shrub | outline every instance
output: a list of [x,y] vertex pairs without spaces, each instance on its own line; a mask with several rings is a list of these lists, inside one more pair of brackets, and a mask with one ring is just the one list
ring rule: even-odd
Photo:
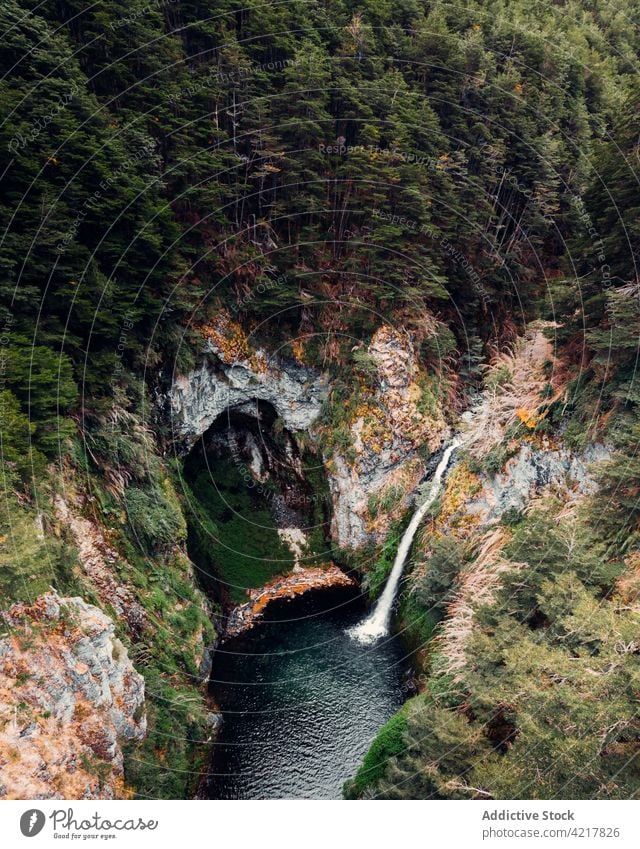
[[125,493],[125,505],[128,519],[133,533],[136,539],[147,554],[166,552],[186,539],[186,525],[176,498],[169,483],[165,480],[165,487],[156,486],[149,490],[145,490],[135,487],[128,487]]
[[393,716],[388,721],[379,731],[353,780],[346,783],[344,789],[344,794],[347,799],[354,799],[359,798],[384,775],[388,760],[404,751],[405,747],[405,734],[407,727],[406,713],[402,710]]
[[54,585],[61,592],[77,592],[78,584],[73,571],[76,560],[74,551],[62,540],[50,534],[42,535],[35,512],[27,510],[11,499],[6,499],[4,521],[0,522],[2,541],[0,548],[0,595],[3,607],[16,601],[31,601]]
[[456,579],[462,566],[466,559],[463,545],[453,537],[443,537],[434,541],[431,546],[431,553],[421,569],[422,578],[418,581],[414,579],[414,591],[418,605],[422,608],[433,612],[437,618],[441,617],[453,594]]

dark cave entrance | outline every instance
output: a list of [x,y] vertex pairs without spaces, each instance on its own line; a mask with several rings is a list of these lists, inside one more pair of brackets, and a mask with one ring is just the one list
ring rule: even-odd
[[[322,460],[284,427],[272,405],[257,399],[228,409],[201,436],[184,461],[183,476],[188,528],[188,552],[209,595],[225,608],[246,602],[248,588],[262,586],[277,575],[290,571],[297,559],[302,567],[331,559],[329,530],[330,500]],[[294,551],[287,540],[292,537],[305,543]]]

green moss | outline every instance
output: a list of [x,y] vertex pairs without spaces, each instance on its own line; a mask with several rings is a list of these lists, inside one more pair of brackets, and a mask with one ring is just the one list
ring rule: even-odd
[[434,380],[431,376],[421,372],[417,379],[421,392],[420,398],[418,399],[417,406],[418,412],[432,418],[437,417],[441,398],[439,398],[440,392],[439,381]]
[[407,728],[407,719],[405,707],[389,719],[379,731],[354,778],[346,783],[343,791],[346,799],[357,799],[362,797],[366,790],[372,787],[384,775],[389,758],[402,753],[406,747],[404,736]]
[[512,376],[511,370],[508,365],[502,363],[502,365],[489,371],[484,382],[486,390],[496,392],[507,383],[511,380]]
[[[82,594],[87,600],[91,600],[78,575],[76,552],[63,536],[54,536],[49,529],[49,518],[43,511],[38,515],[34,509],[22,505],[12,498],[6,498],[0,518],[0,593],[3,608],[17,601],[31,601],[54,586],[62,594]],[[50,506],[41,502],[40,508]]]
[[405,516],[393,523],[384,542],[375,553],[369,552],[364,561],[373,564],[366,568],[366,583],[371,599],[377,598],[382,591],[393,565],[399,544],[411,515],[409,511]]
[[125,632],[119,632],[124,642],[128,644],[132,662],[145,678],[145,698],[148,732],[143,742],[129,745],[125,752],[125,780],[139,798],[188,798],[193,795],[199,774],[206,766],[208,729],[206,723],[206,703],[199,677],[200,658],[205,647],[214,644],[215,632],[202,595],[195,585],[190,562],[180,551],[163,560],[143,558],[130,550],[128,566],[131,575],[139,575],[143,569],[146,588],[141,587],[136,595],[146,612],[149,624],[138,641],[132,643]]
[[146,689],[146,703],[148,730],[144,741],[138,744],[129,744],[124,751],[125,780],[139,798],[179,799],[192,797],[208,758],[206,714],[205,702],[199,687],[192,682],[185,680],[176,681],[175,685],[168,681],[165,674],[153,664],[143,670]]
[[570,450],[579,451],[584,449],[589,440],[589,429],[584,422],[573,418],[567,425],[564,434],[564,439],[565,443]]
[[132,531],[142,548],[149,554],[170,550],[177,544],[184,543],[186,536],[186,525],[178,501],[168,480],[164,480],[160,485],[144,488],[128,487],[125,492],[125,502],[127,515]]
[[371,516],[375,516],[379,512],[389,513],[399,506],[405,495],[405,488],[399,485],[391,485],[370,495],[368,499],[368,510]]
[[106,488],[105,479],[91,467],[87,470],[94,505],[109,531],[109,544],[120,554],[113,566],[119,579],[129,587],[144,610],[147,625],[134,639],[125,623],[113,615],[118,636],[127,647],[133,664],[145,679],[145,708],[147,719],[147,735],[143,741],[129,743],[124,750],[125,781],[138,798],[188,798],[193,796],[200,774],[205,770],[208,757],[207,705],[200,676],[200,664],[203,651],[215,641],[215,631],[211,619],[215,611],[198,588],[192,564],[180,547],[186,535],[186,522],[181,503],[176,494],[179,488],[176,469],[162,463],[143,431],[132,427],[132,434],[119,448],[135,458],[147,451],[148,461],[120,500]]
[[427,608],[412,593],[406,593],[401,595],[398,614],[399,620],[399,625],[398,629],[402,638],[415,650],[423,649],[431,640],[435,628],[440,620],[440,618],[435,610]]
[[330,518],[332,500],[328,482],[321,457],[310,450],[304,450],[302,454],[302,460],[305,478],[309,485],[312,493],[312,502],[308,517],[309,529],[306,533],[309,545],[309,557],[305,559],[305,565],[311,565],[315,562],[326,562],[333,559],[333,551],[328,530]]
[[289,571],[293,565],[293,557],[287,546],[281,542],[273,519],[268,508],[269,492],[266,488],[244,480],[232,460],[217,460],[210,471],[200,470],[191,481],[191,492],[185,493],[189,503],[189,548],[192,559],[197,563],[205,582],[235,603],[246,602],[246,589],[262,586],[276,575]]

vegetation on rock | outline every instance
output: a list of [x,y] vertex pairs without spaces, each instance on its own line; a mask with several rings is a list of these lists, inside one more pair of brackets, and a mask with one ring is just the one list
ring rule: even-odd
[[[250,4],[240,11],[228,0],[183,0],[170,3],[4,0],[0,9],[1,147],[5,161],[0,184],[0,475],[0,589],[3,609],[36,602],[51,588],[105,609],[146,684],[147,733],[127,749],[119,794],[179,798],[195,790],[211,729],[200,678],[219,606],[204,596],[187,553],[227,585],[233,603],[294,563],[269,511],[242,488],[231,462],[186,483],[161,404],[174,377],[194,367],[206,342],[226,364],[253,357],[254,342],[327,372],[332,386],[317,436],[329,472],[355,488],[369,473],[377,485],[347,508],[383,542],[372,558],[368,583],[375,594],[388,572],[407,497],[452,422],[480,389],[485,396],[462,463],[455,469],[419,547],[401,601],[401,625],[421,652],[426,688],[386,725],[348,791],[351,796],[466,798],[541,797],[632,798],[640,792],[638,551],[640,547],[637,357],[639,332],[637,134],[640,13],[633,2],[471,0],[463,6],[436,0]],[[613,456],[594,473],[598,492],[573,496],[537,485],[528,504],[487,527],[469,507],[525,444],[545,452],[553,443],[574,452],[605,441]],[[325,517],[315,505],[313,554],[323,556]],[[395,471],[410,452],[412,461],[396,477],[374,478],[379,457]],[[82,769],[101,772],[100,747]]]

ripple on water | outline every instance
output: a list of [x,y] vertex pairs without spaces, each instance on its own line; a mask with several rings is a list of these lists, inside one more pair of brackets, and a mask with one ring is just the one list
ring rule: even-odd
[[403,702],[403,683],[408,666],[402,646],[392,637],[367,647],[357,643],[344,632],[363,616],[362,604],[352,594],[337,590],[317,594],[269,609],[269,620],[239,639],[226,643],[214,658],[211,692],[224,714],[224,724],[215,746],[205,790],[206,798],[233,799],[290,798],[340,799],[343,782],[354,774],[377,732]]

